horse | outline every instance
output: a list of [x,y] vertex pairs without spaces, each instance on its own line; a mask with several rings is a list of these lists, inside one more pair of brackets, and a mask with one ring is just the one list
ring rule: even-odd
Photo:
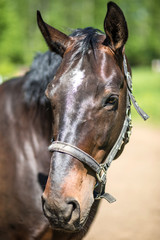
[[131,83],[131,70],[125,54],[125,47],[128,37],[128,28],[123,12],[114,2],[108,2],[108,10],[104,22],[104,28],[105,34],[94,28],[77,29],[69,36],[52,27],[44,22],[39,11],[37,13],[37,22],[44,38],[51,50],[43,54],[39,54],[35,59],[29,71],[24,76],[13,79],[4,83],[0,87],[0,112],[0,137],[1,141],[0,148],[0,239],[7,240],[53,239],[62,240],[80,240],[85,236],[97,212],[101,197],[111,202],[115,201],[114,197],[105,192],[106,174],[111,162],[120,155],[129,139],[131,129],[130,100],[133,102],[138,112],[147,120],[147,115],[139,108],[132,94]]

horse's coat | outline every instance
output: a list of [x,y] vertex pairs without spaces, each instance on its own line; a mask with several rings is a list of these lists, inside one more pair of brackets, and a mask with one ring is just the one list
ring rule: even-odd
[[[49,162],[50,155],[47,150],[51,135],[51,110],[49,102],[44,96],[44,92],[48,82],[53,78],[58,63],[55,64],[55,58],[60,64],[61,58],[52,53],[48,52],[37,56],[30,70],[25,76],[8,81],[0,86],[0,107],[1,111],[0,118],[0,182],[0,239],[6,240],[23,239],[39,239],[48,228],[48,224],[43,215],[41,205],[41,200],[42,188],[44,188],[46,181],[43,176],[48,176]],[[37,66],[40,61],[41,63],[41,67]],[[51,69],[47,72],[48,67]],[[42,96],[39,92],[43,92]]]

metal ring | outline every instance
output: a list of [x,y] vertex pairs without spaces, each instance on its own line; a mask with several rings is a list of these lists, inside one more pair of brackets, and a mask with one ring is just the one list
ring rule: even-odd
[[99,172],[95,174],[97,175],[96,176],[98,180],[101,184],[102,181],[105,185],[106,181],[106,170],[104,166],[100,166]]

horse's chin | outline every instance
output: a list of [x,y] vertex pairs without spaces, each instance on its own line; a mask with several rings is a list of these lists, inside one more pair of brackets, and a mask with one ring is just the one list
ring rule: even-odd
[[50,221],[51,229],[52,227],[54,231],[55,230],[64,232],[68,232],[72,233],[81,231],[82,230],[84,225],[79,224],[76,226],[72,224],[67,224],[69,223],[65,224],[52,224]]
[[63,223],[59,222],[55,223],[57,222],[53,219],[51,221],[51,219],[49,220],[51,228],[54,230],[65,232],[69,232],[72,233],[81,231],[84,227],[88,219],[88,215],[84,220],[78,221],[73,224],[74,223]]

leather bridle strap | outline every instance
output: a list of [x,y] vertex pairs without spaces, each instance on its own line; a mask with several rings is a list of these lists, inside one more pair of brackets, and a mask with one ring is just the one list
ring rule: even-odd
[[123,63],[124,73],[126,78],[128,93],[129,97],[131,100],[136,110],[141,117],[145,120],[147,120],[149,117],[139,106],[132,93],[132,79],[129,71],[128,70],[127,63],[125,55],[123,57]]
[[54,151],[67,154],[77,159],[83,163],[89,166],[92,170],[98,174],[100,166],[97,161],[88,154],[82,150],[75,146],[65,142],[58,141],[54,141],[49,147],[49,151],[55,152]]

